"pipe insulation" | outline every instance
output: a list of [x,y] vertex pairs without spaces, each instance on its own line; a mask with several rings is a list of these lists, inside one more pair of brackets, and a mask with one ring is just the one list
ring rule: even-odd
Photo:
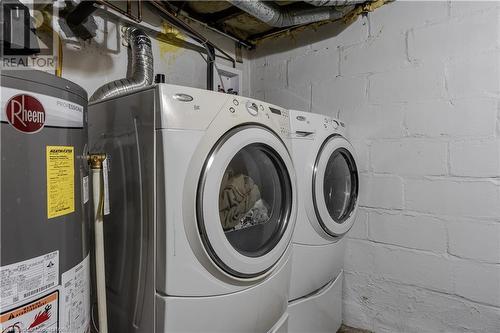
[[103,170],[101,165],[101,168],[92,168],[93,195],[94,205],[94,221],[95,243],[96,288],[98,308],[99,333],[108,333],[107,307],[106,300],[105,264],[103,217],[104,193],[102,175]]
[[279,6],[272,2],[262,1],[228,0],[233,5],[271,26],[281,28],[317,22],[327,20],[334,20],[342,18],[347,13],[355,7],[353,6],[345,6],[340,8],[330,7],[303,7],[290,9],[285,6]]
[[90,98],[90,103],[95,102],[127,93],[131,91],[151,85],[154,79],[152,47],[150,38],[140,29],[133,27],[128,27],[125,31],[124,36],[131,50],[131,56],[129,66],[130,67],[129,74],[126,78],[110,82],[98,88]]

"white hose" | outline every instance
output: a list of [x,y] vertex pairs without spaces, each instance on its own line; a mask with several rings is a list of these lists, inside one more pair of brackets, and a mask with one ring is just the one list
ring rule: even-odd
[[104,260],[105,256],[103,230],[103,208],[104,196],[102,176],[102,168],[98,169],[92,169],[93,193],[94,209],[95,250],[96,277],[97,293],[98,313],[99,333],[108,333],[107,322],[106,290],[105,271],[105,262]]

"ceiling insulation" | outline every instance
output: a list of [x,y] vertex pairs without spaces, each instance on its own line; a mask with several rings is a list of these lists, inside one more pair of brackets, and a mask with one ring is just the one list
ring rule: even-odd
[[[260,19],[254,16],[255,12],[253,5],[258,5],[259,0],[252,0],[252,2],[231,1],[180,1],[162,1],[164,5],[178,15],[195,20],[234,39],[240,41],[244,46],[256,45],[258,41],[271,37],[275,37],[294,30],[312,27],[341,19],[347,24],[352,23],[358,16],[371,11],[392,0],[344,0],[315,0],[293,1],[261,1],[264,10],[275,11],[271,13],[267,12],[262,13]],[[268,24],[263,22],[266,17],[271,17]]]

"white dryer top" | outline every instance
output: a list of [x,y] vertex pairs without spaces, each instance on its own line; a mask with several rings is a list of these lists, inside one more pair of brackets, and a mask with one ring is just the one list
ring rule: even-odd
[[291,134],[292,138],[312,138],[318,136],[322,137],[337,133],[343,135],[345,132],[345,124],[338,119],[320,114],[296,110],[289,110]]

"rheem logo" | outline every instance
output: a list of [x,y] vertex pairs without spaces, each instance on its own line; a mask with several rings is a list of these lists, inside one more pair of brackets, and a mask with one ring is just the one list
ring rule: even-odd
[[17,95],[11,98],[8,102],[5,110],[8,122],[15,128],[20,131],[26,133],[35,133],[39,131],[44,127],[46,115],[43,107],[39,100],[27,94],[20,94],[22,95]]

